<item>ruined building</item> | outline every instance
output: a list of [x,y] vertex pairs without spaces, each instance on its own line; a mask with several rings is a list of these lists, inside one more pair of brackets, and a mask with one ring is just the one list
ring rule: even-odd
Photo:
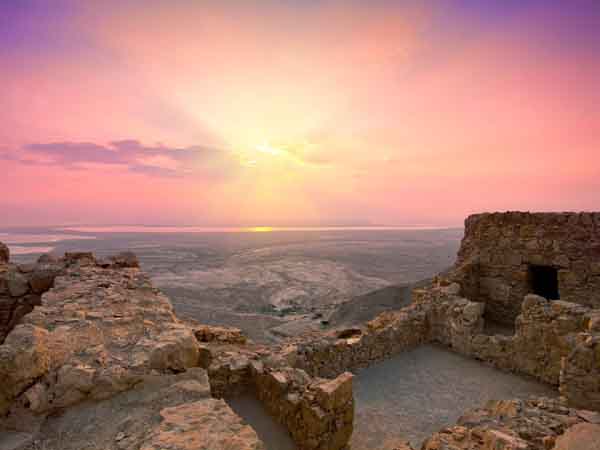
[[450,278],[461,285],[461,295],[473,301],[486,303],[486,319],[505,324],[512,324],[521,311],[521,304],[526,294],[536,294],[551,300],[562,300],[595,308],[600,308],[600,213],[536,213],[509,212],[505,213],[480,214],[471,216],[465,221],[465,233],[457,261]]

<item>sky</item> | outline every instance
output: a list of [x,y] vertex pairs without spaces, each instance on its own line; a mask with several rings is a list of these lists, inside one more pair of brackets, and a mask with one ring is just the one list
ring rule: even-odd
[[431,0],[309,0],[131,1],[0,0],[0,225],[123,224],[215,226],[460,225],[466,215],[477,212],[503,210],[600,210],[600,3],[596,0]]

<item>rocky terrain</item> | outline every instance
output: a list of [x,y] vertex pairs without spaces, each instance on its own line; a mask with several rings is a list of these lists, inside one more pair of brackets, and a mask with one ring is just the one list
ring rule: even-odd
[[[257,434],[220,398],[253,386],[271,413],[289,429],[300,449],[343,448],[352,433],[353,405],[350,373],[329,381],[312,377],[301,371],[287,366],[285,360],[263,361],[271,353],[262,347],[250,344],[239,330],[207,326],[178,320],[169,301],[139,269],[137,259],[130,253],[99,261],[90,253],[67,254],[56,260],[45,257],[29,268],[11,264],[3,246],[2,296],[20,303],[32,288],[30,273],[36,273],[49,265],[53,274],[36,307],[14,323],[2,323],[8,334],[0,348],[0,448],[7,449],[164,449],[265,449]],[[14,274],[21,274],[23,288],[19,292],[10,289]]]
[[[338,328],[314,331],[269,345],[250,341],[241,330],[198,323],[190,318],[178,319],[169,300],[140,269],[137,258],[131,253],[99,258],[90,253],[67,253],[61,258],[42,256],[35,263],[13,264],[7,248],[0,245],[0,323],[5,341],[0,345],[0,448],[8,450],[117,450],[272,449],[224,400],[249,394],[259,401],[266,412],[288,432],[298,450],[361,450],[361,441],[351,441],[355,426],[354,371],[407,352],[425,344],[435,344],[497,368],[529,376],[548,385],[556,397],[494,401],[464,414],[455,426],[448,426],[425,440],[423,450],[589,450],[598,445],[600,421],[600,311],[585,303],[550,300],[530,293],[520,302],[514,335],[490,335],[486,326],[486,304],[462,296],[474,286],[471,269],[461,264],[413,292],[410,304],[405,304],[405,292],[395,290],[393,303],[401,303],[401,308],[388,312],[385,295],[383,312],[368,322],[340,319]],[[379,441],[379,450],[408,450],[411,446],[400,438]]]
[[[193,319],[210,325],[226,325],[242,329],[247,336],[257,342],[274,343],[287,337],[324,329],[330,315],[336,314],[331,323],[369,320],[382,311],[400,307],[394,288],[404,291],[402,302],[409,297],[412,283],[430,277],[452,265],[462,230],[402,230],[372,231],[367,230],[283,231],[260,233],[160,233],[144,232],[132,233],[64,232],[64,240],[57,240],[58,230],[15,230],[14,242],[19,241],[18,247],[35,249],[40,246],[53,246],[55,254],[78,251],[92,252],[102,258],[126,248],[136,252],[143,270],[171,301],[178,317]],[[33,262],[37,256],[33,253],[13,256],[17,262]],[[32,233],[32,243],[27,244],[27,232]],[[43,242],[44,231],[50,241]],[[377,291],[374,297],[364,298]]]

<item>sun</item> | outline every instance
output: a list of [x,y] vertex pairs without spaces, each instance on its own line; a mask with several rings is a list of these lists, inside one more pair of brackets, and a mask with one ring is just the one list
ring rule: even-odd
[[271,232],[274,231],[274,228],[269,226],[256,226],[258,227],[253,227],[249,228],[249,231],[257,233]]
[[267,142],[265,142],[255,146],[254,149],[259,152],[272,155],[275,156],[280,156],[284,154],[286,152],[282,149],[278,148],[271,145]]

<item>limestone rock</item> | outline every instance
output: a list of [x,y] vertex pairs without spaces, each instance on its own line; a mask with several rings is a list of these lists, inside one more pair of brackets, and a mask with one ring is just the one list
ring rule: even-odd
[[197,325],[193,327],[194,334],[199,342],[214,342],[224,344],[244,344],[248,341],[240,329],[231,327],[221,327],[205,325]]
[[199,359],[199,354],[198,343],[191,330],[182,325],[178,326],[174,325],[170,329],[166,330],[157,337],[158,341],[150,351],[149,362],[151,368],[155,369],[164,370],[168,369],[172,370],[181,371],[189,367],[197,366]]
[[[591,427],[578,415],[578,411],[564,407],[559,401],[541,398],[528,400],[493,401],[484,407],[470,411],[458,420],[458,425],[441,430],[423,443],[423,450],[545,450],[554,448],[562,450],[576,450],[580,447],[558,447],[562,435],[569,445],[578,439],[582,442],[595,436],[597,429]],[[568,432],[563,434],[568,429],[574,429],[572,437],[568,437]],[[582,449],[590,450],[593,448],[583,446]],[[556,441],[557,447],[553,447]]]
[[[30,402],[15,402],[15,407],[45,414],[89,398],[102,399],[131,388],[143,375],[154,372],[179,372],[198,365],[199,353],[198,344],[191,329],[178,322],[168,299],[152,286],[148,278],[135,268],[101,268],[89,254],[69,254],[64,257],[65,266],[53,281],[54,287],[42,295],[42,304],[21,318],[23,324],[14,329],[0,348],[0,378],[7,376],[12,382],[10,389],[0,383],[2,395],[2,414],[23,392],[23,386],[32,387],[26,396]],[[41,343],[23,351],[21,342]],[[32,381],[39,378],[40,386],[31,386]],[[35,275],[37,270],[35,266],[28,275]],[[45,358],[40,359],[41,347]]]
[[567,430],[565,433],[557,438],[555,443],[554,450],[600,450],[600,425],[587,423],[581,423],[575,425]]
[[56,277],[61,271],[62,267],[58,265],[42,264],[37,264],[29,276],[29,282],[34,293],[41,294],[52,288]]
[[[257,450],[265,448],[253,430],[247,425],[222,401],[211,398],[208,378],[205,370],[193,368],[179,375],[144,375],[137,384],[126,391],[96,402],[83,402],[65,409],[61,413],[47,418],[37,437],[39,448],[51,450],[67,450],[98,449],[108,450],[153,449],[187,450],[210,449],[224,449]],[[22,420],[21,425],[31,425],[31,420]],[[69,377],[77,372],[69,370]],[[75,384],[74,379],[67,384]]]
[[27,277],[21,273],[16,270],[9,270],[8,275],[7,283],[9,292],[12,297],[19,297],[25,295],[29,290],[29,283]]
[[209,399],[167,408],[160,411],[162,421],[158,429],[139,450],[155,450],[159,449],[184,450],[264,450],[264,445],[258,438],[255,431],[233,412],[223,400]]
[[51,355],[48,346],[48,337],[49,333],[45,330],[31,325],[19,325],[8,336],[4,344],[0,346],[0,385],[0,416],[6,413],[13,399],[35,380],[47,372],[50,362]]
[[122,252],[118,254],[111,257],[110,258],[113,266],[117,268],[140,268],[139,261],[136,255],[132,252],[126,251],[128,252]]
[[0,243],[0,264],[5,264],[9,262],[10,256],[10,252],[8,246],[1,242]]
[[332,380],[330,380],[320,384],[316,387],[317,399],[321,405],[330,410],[335,410],[341,408],[350,401],[352,400],[352,382],[353,374],[346,372]]

